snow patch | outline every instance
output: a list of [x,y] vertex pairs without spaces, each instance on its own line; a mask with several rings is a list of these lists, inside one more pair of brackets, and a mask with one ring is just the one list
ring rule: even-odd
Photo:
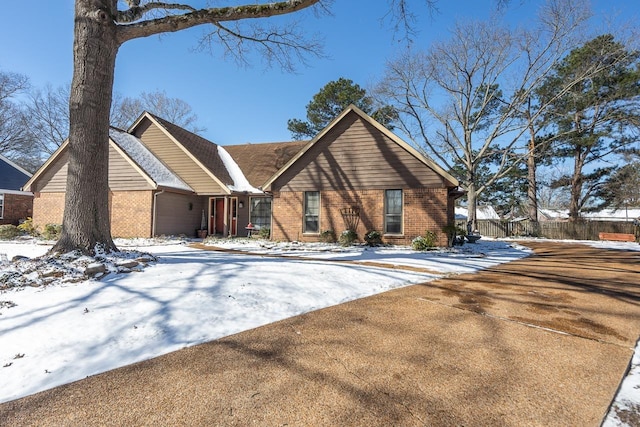
[[250,184],[243,173],[240,168],[230,155],[222,146],[218,145],[218,153],[223,163],[234,183],[235,184],[227,186],[233,191],[245,191],[256,194],[263,194],[263,192]]

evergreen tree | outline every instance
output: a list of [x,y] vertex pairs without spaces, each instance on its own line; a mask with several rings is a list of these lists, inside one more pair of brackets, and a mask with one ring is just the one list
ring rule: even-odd
[[[567,186],[570,190],[571,196],[569,214],[572,220],[579,219],[580,211],[592,203],[601,186],[615,170],[615,166],[602,166],[600,162],[636,140],[632,132],[640,127],[640,68],[639,53],[628,49],[610,34],[599,36],[572,51],[554,68],[554,73],[545,80],[538,93],[542,99],[551,99],[546,115],[550,130],[556,135],[554,152],[556,157],[573,160],[573,171],[552,183],[555,187]],[[576,82],[561,96],[557,96],[560,87],[567,87],[566,81]]]
[[311,138],[318,134],[324,128],[346,108],[351,104],[356,106],[386,127],[391,129],[390,124],[394,119],[396,115],[392,107],[386,106],[374,110],[374,100],[366,94],[366,90],[362,88],[351,80],[340,77],[338,80],[329,82],[315,95],[306,107],[307,115],[307,121],[296,119],[288,119],[287,128],[295,139]]

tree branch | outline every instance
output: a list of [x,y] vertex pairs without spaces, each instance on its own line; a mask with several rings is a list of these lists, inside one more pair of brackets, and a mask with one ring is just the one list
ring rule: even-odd
[[[156,9],[192,10],[187,13],[142,21],[118,26],[118,42],[121,44],[129,40],[169,32],[174,32],[204,24],[216,24],[222,22],[261,18],[287,14],[307,8],[319,2],[321,0],[289,0],[280,2],[229,7],[202,9],[196,10],[186,5],[181,5],[158,3],[149,3],[142,7],[137,6],[123,13],[122,20],[128,13],[135,16],[134,9],[148,7],[145,13]],[[166,5],[160,8],[162,4]],[[143,14],[138,19],[142,18]]]

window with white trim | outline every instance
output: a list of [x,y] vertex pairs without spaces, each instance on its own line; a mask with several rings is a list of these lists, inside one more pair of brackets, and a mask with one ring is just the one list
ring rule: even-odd
[[402,190],[385,190],[385,206],[384,229],[385,234],[402,234],[403,201],[403,197]]
[[319,233],[319,223],[320,201],[320,191],[308,191],[304,193],[304,210],[303,233]]
[[0,193],[0,219],[4,218],[3,217],[4,203],[4,194],[2,193]]
[[258,230],[264,228],[271,229],[271,219],[272,199],[268,197],[252,197],[250,200],[250,221]]

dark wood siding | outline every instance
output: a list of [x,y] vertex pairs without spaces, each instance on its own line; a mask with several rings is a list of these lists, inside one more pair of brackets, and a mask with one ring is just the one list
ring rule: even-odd
[[199,166],[194,161],[194,160],[177,145],[159,128],[148,120],[146,119],[137,128],[135,134],[138,138],[142,140],[146,147],[162,161],[185,182],[199,194],[226,194],[218,183],[213,179]]
[[410,188],[445,188],[444,180],[440,175],[354,113],[351,113],[325,135],[281,176],[272,185],[273,190],[288,191]]

